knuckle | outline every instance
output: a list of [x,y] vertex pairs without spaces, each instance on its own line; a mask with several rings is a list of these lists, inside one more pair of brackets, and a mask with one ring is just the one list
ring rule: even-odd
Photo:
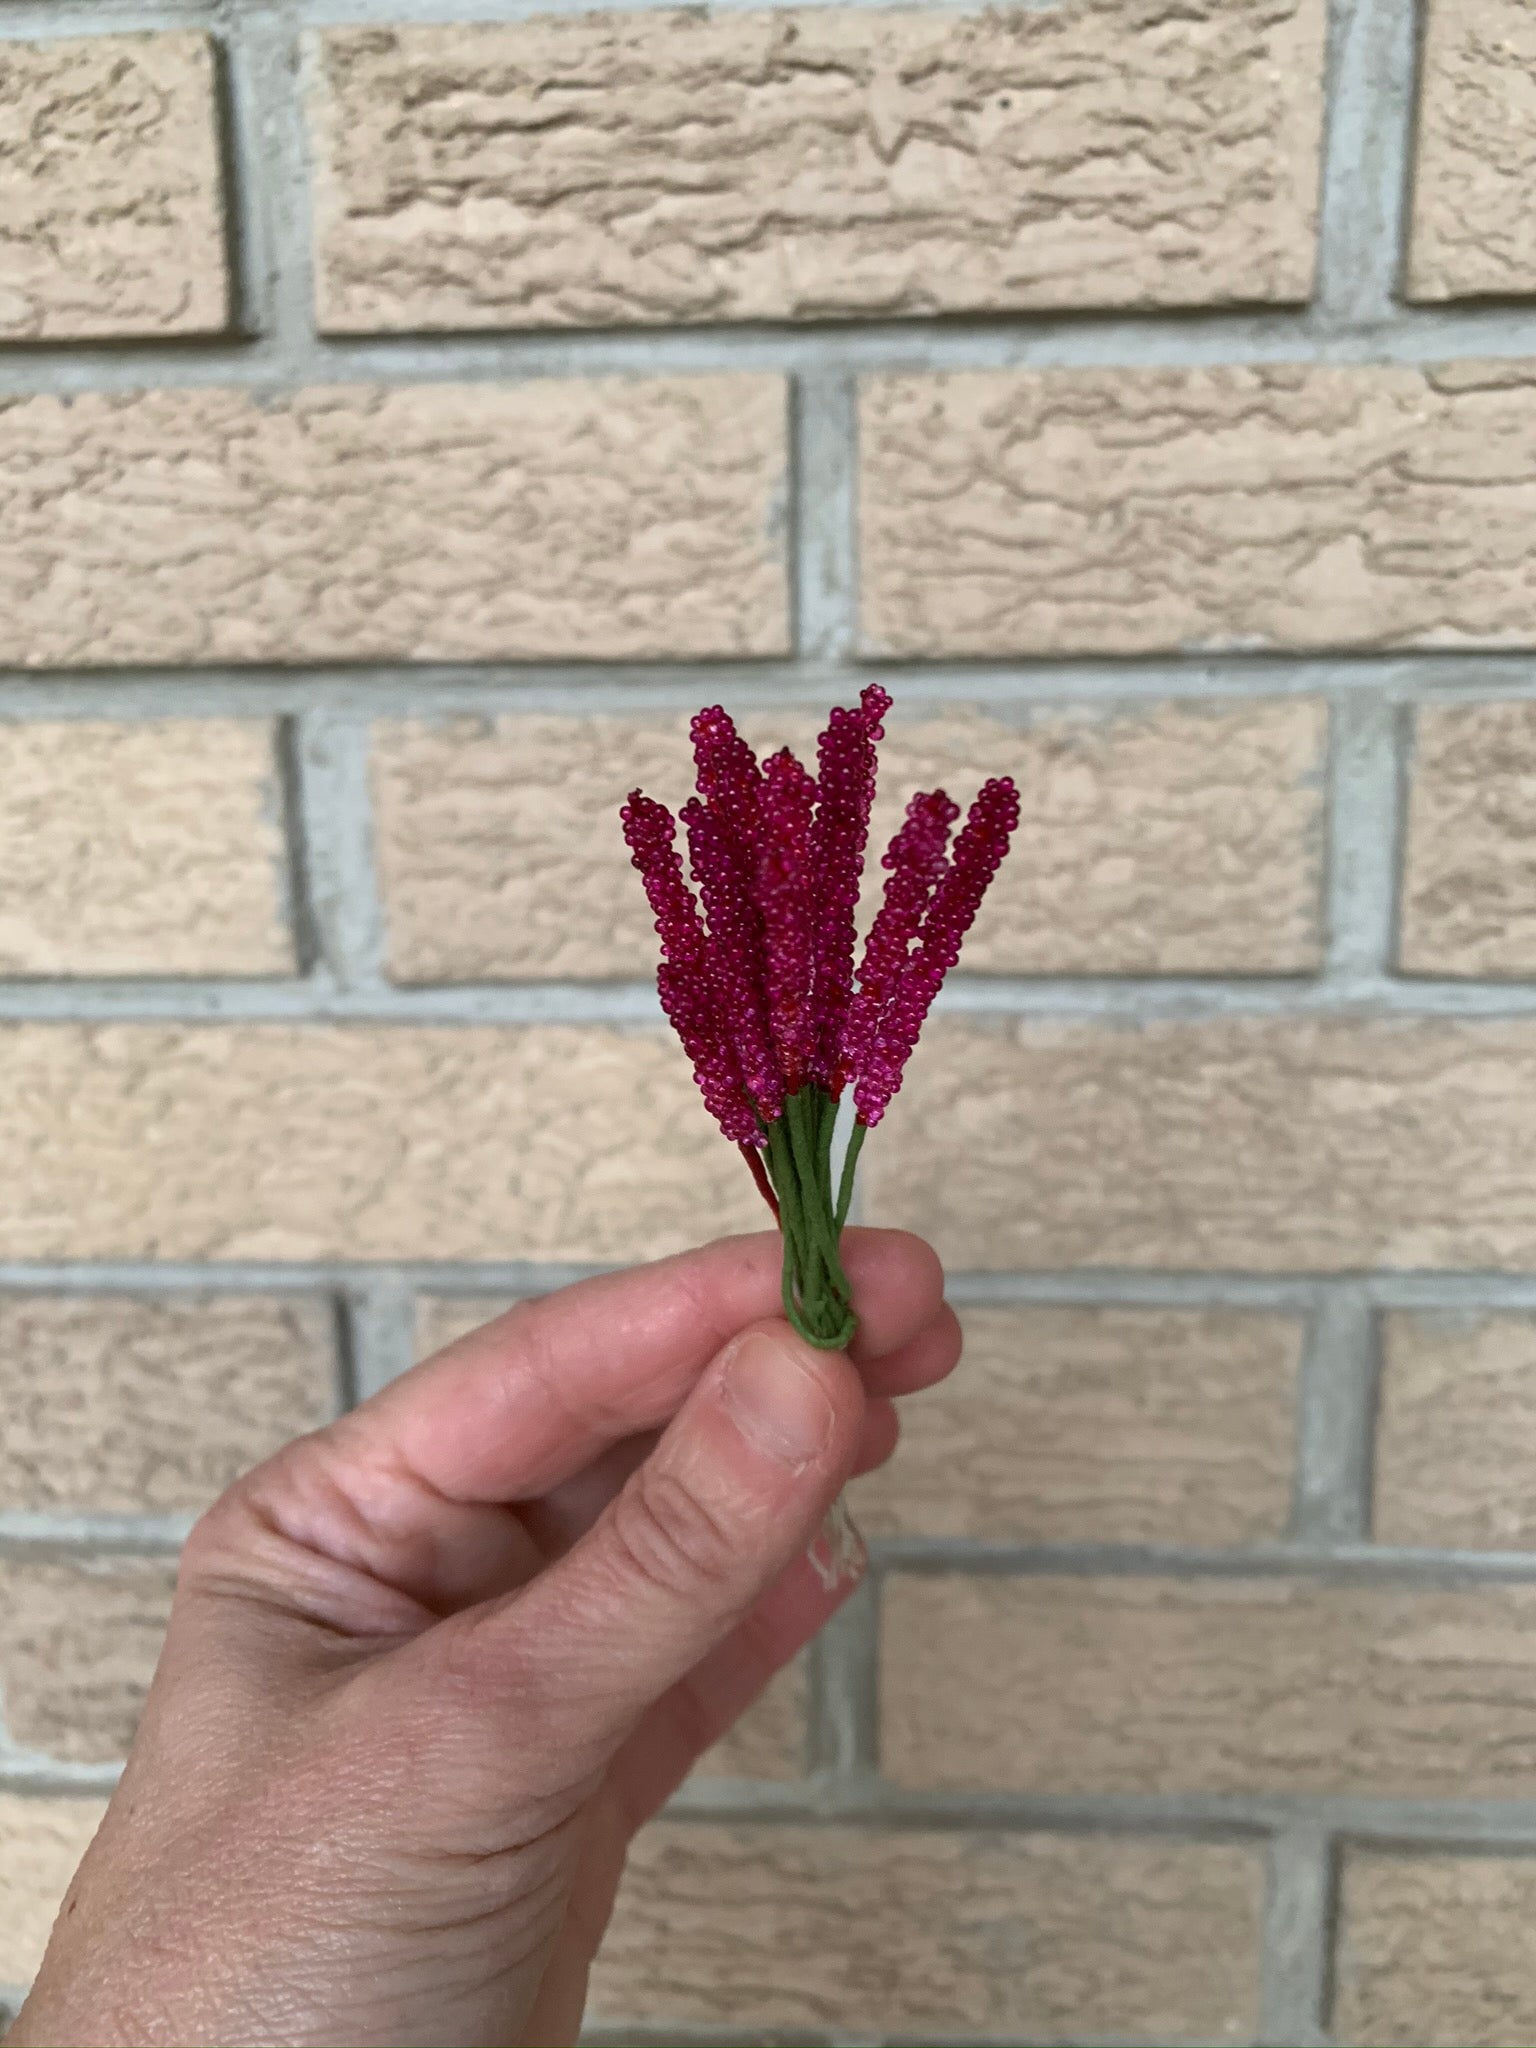
[[696,1494],[675,1477],[643,1468],[617,1497],[610,1512],[610,1537],[628,1574],[665,1593],[698,1593],[729,1585],[738,1574],[737,1547],[730,1532]]
[[236,1488],[231,1488],[198,1514],[182,1545],[179,1560],[179,1577],[184,1584],[221,1572],[244,1546],[246,1518],[242,1501]]
[[432,1673],[431,1696],[451,1703],[455,1711],[473,1716],[482,1712],[513,1713],[522,1727],[539,1722],[553,1713],[558,1704],[535,1648],[523,1631],[507,1629],[505,1616],[494,1605],[458,1614],[420,1640]]

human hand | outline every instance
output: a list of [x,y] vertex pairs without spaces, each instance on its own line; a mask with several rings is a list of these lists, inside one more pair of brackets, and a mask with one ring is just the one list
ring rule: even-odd
[[960,1336],[933,1252],[902,1233],[850,1230],[844,1248],[861,1324],[850,1356],[813,1350],[777,1319],[780,1245],[776,1235],[739,1238],[522,1304],[240,1480],[198,1523],[186,1547],[164,1651],[120,1786],[70,1891],[11,2043],[557,2043],[576,2039],[592,1963],[633,1832],[851,1591],[862,1564],[812,1544],[845,1479],[890,1455],[897,1432],[891,1397],[933,1383],[957,1362]]

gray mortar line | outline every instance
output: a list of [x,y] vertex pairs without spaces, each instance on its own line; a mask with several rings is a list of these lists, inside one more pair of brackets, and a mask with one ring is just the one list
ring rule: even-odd
[[[0,981],[0,1022],[250,1024],[304,1022],[408,1027],[586,1025],[650,1033],[663,1023],[654,988],[649,982],[514,981],[397,988],[368,980],[353,955],[347,987],[322,966],[305,979],[93,979]],[[1002,1030],[1034,1020],[1127,1027],[1240,1019],[1334,1019],[1353,1022],[1521,1022],[1536,1018],[1536,983],[1414,980],[1366,975],[1326,975],[1310,982],[1280,978],[982,977],[953,976],[935,1003],[935,1015]],[[336,915],[356,916],[357,897],[341,895],[332,902]]]
[[1316,316],[1324,323],[1366,332],[1391,326],[1403,254],[1415,88],[1415,12],[1413,0],[1331,0],[1325,90],[1325,144],[1321,179]]
[[319,974],[304,986],[327,1001],[355,995],[365,1002],[384,989],[385,919],[376,881],[367,720],[346,712],[319,709],[300,714],[294,722],[292,810],[297,851],[295,887],[303,896],[302,927],[312,934]]
[[1018,316],[835,326],[606,329],[342,340],[317,339],[284,349],[215,337],[205,341],[17,344],[0,347],[0,394],[11,397],[225,387],[271,394],[342,384],[518,381],[589,376],[717,374],[728,371],[835,377],[877,372],[1191,369],[1265,364],[1424,368],[1459,359],[1527,360],[1536,355],[1536,311],[1491,304],[1403,309],[1387,324],[1358,328],[1327,325],[1317,313]]
[[1326,917],[1329,972],[1341,977],[1389,978],[1395,961],[1398,876],[1401,851],[1402,767],[1402,710],[1385,697],[1353,693],[1336,698],[1330,706],[1330,771]]
[[1331,1585],[1452,1589],[1536,1583],[1536,1550],[1471,1551],[1312,1538],[1224,1546],[1082,1541],[1057,1543],[909,1535],[876,1537],[869,1544],[875,1564],[885,1572],[929,1577],[980,1576],[1021,1580],[1036,1577],[1146,1577],[1194,1579],[1292,1580]]
[[[1536,1316],[1536,1275],[1469,1271],[1406,1271],[1319,1275],[1083,1267],[1069,1270],[1023,1272],[960,1270],[949,1273],[946,1292],[957,1308],[1050,1306],[1314,1314],[1342,1296],[1345,1322],[1358,1313],[1357,1300],[1389,1313]],[[607,1263],[516,1261],[373,1262],[320,1259],[310,1262],[84,1260],[0,1261],[0,1293],[34,1293],[102,1297],[131,1295],[169,1298],[251,1294],[309,1297],[385,1289],[422,1298],[484,1296],[488,1309],[508,1298],[541,1294],[617,1268]]]
[[1273,2048],[1318,2048],[1325,2042],[1333,1946],[1335,1894],[1333,1843],[1327,1829],[1305,1822],[1281,1829],[1268,1843],[1261,1967],[1259,2040]]
[[1141,1794],[1081,1792],[1047,1793],[995,1790],[985,1792],[919,1791],[864,1776],[832,1793],[810,1782],[802,1784],[691,1779],[668,1807],[669,1817],[687,1822],[753,1821],[806,1827],[857,1824],[915,1830],[997,1830],[1057,1833],[1107,1832],[1204,1840],[1263,1840],[1283,1830],[1305,1828],[1351,1843],[1444,1850],[1459,1853],[1536,1852],[1536,1801],[1373,1797],[1355,1794],[1173,1791]]
[[343,1295],[345,1327],[344,1353],[353,1400],[365,1399],[398,1377],[415,1362],[415,1292],[397,1276],[386,1275],[347,1287]]
[[878,1586],[870,1575],[820,1633],[812,1647],[809,1698],[810,1763],[817,1783],[835,1785],[859,1778],[876,1767],[878,1710],[877,1695],[879,1608]]
[[230,717],[441,718],[460,712],[687,717],[705,691],[738,710],[766,711],[849,698],[866,680],[879,680],[896,696],[895,723],[959,703],[981,705],[1002,722],[1026,732],[1056,712],[1083,707],[1141,716],[1149,703],[1190,701],[1241,704],[1302,696],[1401,703],[1527,700],[1536,695],[1536,654],[1364,654],[1322,656],[1267,653],[1077,660],[849,664],[823,660],[618,663],[372,663],[296,666],[23,670],[0,666],[0,721]]
[[857,579],[854,532],[854,482],[856,459],[856,399],[852,380],[845,375],[810,375],[799,378],[793,388],[792,435],[794,606],[797,648],[802,656],[819,664],[838,663],[850,653],[854,644]]
[[1291,1536],[1301,1544],[1361,1544],[1369,1534],[1379,1335],[1376,1315],[1363,1286],[1343,1281],[1322,1292],[1308,1326],[1297,1397],[1297,1455]]
[[303,365],[314,355],[305,131],[298,65],[296,9],[285,4],[252,4],[252,0],[227,0],[216,15],[229,110],[227,144],[232,164],[230,203],[245,342],[230,347],[247,372],[304,380]]

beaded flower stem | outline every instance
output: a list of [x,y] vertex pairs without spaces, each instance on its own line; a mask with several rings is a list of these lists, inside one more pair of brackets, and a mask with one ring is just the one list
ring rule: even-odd
[[[858,906],[888,691],[870,682],[854,707],[835,707],[818,739],[815,774],[786,747],[761,763],[721,705],[704,707],[691,722],[697,791],[677,815],[636,789],[621,812],[626,842],[645,888],[662,948],[657,992],[693,1066],[699,1090],[725,1136],[738,1146],[783,1234],[783,1309],[795,1329],[819,1348],[843,1348],[857,1326],[840,1252],[861,1146],[897,1091],[919,1033],[1019,821],[1018,791],[1008,776],[985,781],[958,835],[959,806],[942,790],[915,793],[881,861],[887,880],[856,971]],[[831,1161],[840,1100],[850,1098],[854,1117],[836,1189]]]
[[851,1172],[845,1169],[838,1205],[833,1206],[831,1150],[837,1103],[817,1084],[807,1084],[785,1099],[783,1114],[766,1128],[766,1163],[781,1226],[784,1248],[782,1295],[786,1317],[801,1335],[818,1348],[841,1349],[849,1342],[856,1326],[851,1289],[840,1259],[839,1238],[851,1196]]

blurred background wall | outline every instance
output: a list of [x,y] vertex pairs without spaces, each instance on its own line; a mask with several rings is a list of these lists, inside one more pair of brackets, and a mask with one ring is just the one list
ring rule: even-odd
[[593,1999],[599,2039],[1500,2042],[1536,2034],[1536,931],[1536,14],[1519,1],[1081,0],[1011,9],[530,13],[516,0],[8,0],[0,21],[0,1976],[17,1994],[133,1728],[187,1520],[234,1472],[510,1298],[756,1220],[751,1188],[654,1019],[647,920],[614,813],[631,784],[682,794],[687,713],[719,698],[760,738],[802,738],[870,673],[893,688],[888,786],[1018,776],[1026,823],[960,978],[868,1160],[865,1215],[930,1232],[953,1268],[970,1360],[914,1417],[897,1467],[859,1489],[874,1579],[643,1842]]

